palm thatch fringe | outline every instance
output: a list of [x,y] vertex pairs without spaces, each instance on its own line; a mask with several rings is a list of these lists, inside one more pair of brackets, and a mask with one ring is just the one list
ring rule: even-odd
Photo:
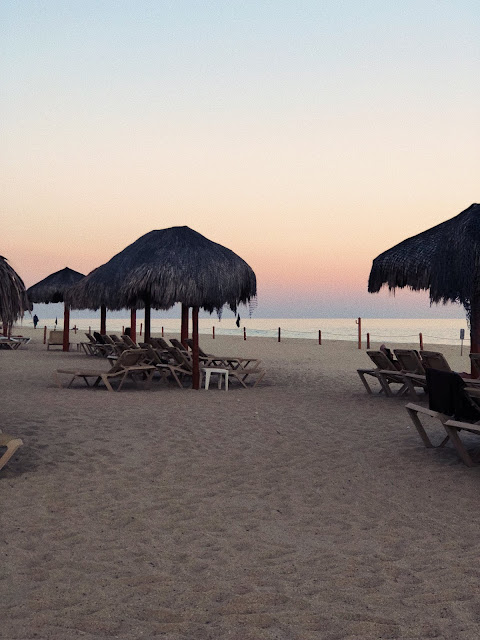
[[4,327],[11,328],[15,321],[23,317],[26,311],[31,311],[32,307],[28,299],[23,281],[15,271],[8,263],[6,258],[0,256],[0,318]]
[[469,311],[472,298],[479,291],[480,269],[480,204],[472,204],[469,208],[453,218],[417,235],[407,239],[378,256],[373,262],[368,284],[368,292],[377,292],[386,284],[390,290],[406,287],[416,290],[429,290],[431,303],[459,302]]
[[48,276],[28,289],[27,292],[30,301],[34,303],[54,303],[63,302],[65,291],[85,277],[86,276],[67,267]]
[[220,309],[226,304],[235,312],[239,303],[246,303],[256,295],[256,277],[249,265],[231,250],[211,241],[188,227],[184,226],[152,231],[140,238],[106,263],[89,274],[66,293],[66,300],[74,310],[86,308],[97,310],[102,304],[112,310],[127,308],[142,308],[147,304],[156,309],[168,309],[178,302],[190,307],[200,307],[210,312]]

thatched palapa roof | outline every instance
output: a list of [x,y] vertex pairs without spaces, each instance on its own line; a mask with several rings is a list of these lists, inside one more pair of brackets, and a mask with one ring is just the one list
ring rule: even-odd
[[472,298],[476,292],[480,292],[479,284],[480,274],[480,204],[472,204],[469,208],[453,218],[417,235],[407,239],[378,256],[373,262],[368,285],[368,292],[377,292],[386,284],[390,290],[406,287],[416,290],[429,290],[431,303],[459,302],[469,310]]
[[141,308],[147,304],[156,309],[168,309],[178,302],[190,307],[200,307],[210,312],[221,309],[225,303],[235,312],[239,303],[246,303],[256,295],[256,277],[249,265],[232,251],[208,239],[186,226],[150,231],[112,258],[109,262],[94,270],[68,292],[67,299],[71,307],[97,309],[102,305],[112,310],[127,308]]
[[4,326],[10,327],[14,324],[16,320],[23,317],[25,311],[30,311],[32,307],[28,299],[23,281],[15,271],[8,263],[5,257],[0,256],[0,318]]
[[53,303],[64,302],[64,295],[67,290],[86,276],[67,267],[48,276],[28,289],[27,292],[30,301],[34,303]]

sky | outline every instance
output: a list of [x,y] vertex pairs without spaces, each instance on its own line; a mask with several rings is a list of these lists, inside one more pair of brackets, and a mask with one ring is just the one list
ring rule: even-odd
[[66,266],[86,274],[151,230],[184,224],[236,252],[254,268],[258,284],[257,317],[463,317],[461,306],[430,307],[427,293],[367,294],[367,281],[373,258],[391,246],[455,215],[479,200],[480,118],[479,52],[480,6],[476,0],[405,0],[401,3],[384,0],[132,0],[4,0],[0,5],[0,58],[2,85],[0,100],[0,201],[2,225],[0,251],[29,286]]

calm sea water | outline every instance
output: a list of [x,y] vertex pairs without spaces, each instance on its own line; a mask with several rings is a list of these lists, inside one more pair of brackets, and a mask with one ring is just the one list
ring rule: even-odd
[[[277,338],[279,326],[283,338],[302,338],[318,340],[318,331],[322,331],[322,340],[347,340],[356,341],[358,337],[358,326],[355,319],[324,318],[312,319],[288,319],[242,318],[240,328],[236,327],[234,318],[225,318],[220,321],[215,316],[199,319],[199,332],[205,334],[211,334],[214,326],[216,335],[243,335],[243,327],[247,328],[247,336],[257,336]],[[371,342],[400,343],[415,343],[419,341],[419,333],[422,333],[424,342],[432,344],[460,344],[460,330],[465,329],[465,344],[469,344],[469,331],[465,319],[374,319],[362,318],[362,337],[364,341],[368,331]],[[163,319],[152,319],[152,334],[160,334],[163,326],[166,335],[180,333],[180,319],[167,318]],[[75,325],[82,330],[99,330],[99,318],[71,318],[71,326]],[[107,332],[117,333],[130,324],[130,318],[109,318],[107,314]],[[45,325],[50,329],[55,328],[55,318],[40,318],[39,328]],[[31,326],[33,320],[25,318],[23,326]],[[63,317],[58,317],[58,328],[62,329]],[[140,329],[141,319],[137,319],[137,333]]]

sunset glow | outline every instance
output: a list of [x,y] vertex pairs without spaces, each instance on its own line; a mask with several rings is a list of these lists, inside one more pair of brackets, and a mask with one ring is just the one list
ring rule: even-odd
[[366,290],[371,261],[385,249],[455,215],[479,199],[478,189],[480,92],[476,76],[480,16],[476,4],[465,0],[455,3],[407,2],[395,5],[372,0],[365,2],[220,2],[80,2],[19,3],[7,0],[0,9],[4,46],[2,120],[2,242],[0,250],[29,286],[65,265],[86,274],[150,230],[185,224],[243,257],[256,272],[259,288],[258,314],[288,314],[293,303],[298,316],[375,313],[393,315],[422,305],[425,317],[429,312],[428,296],[405,293],[393,300],[386,292],[371,297]]

